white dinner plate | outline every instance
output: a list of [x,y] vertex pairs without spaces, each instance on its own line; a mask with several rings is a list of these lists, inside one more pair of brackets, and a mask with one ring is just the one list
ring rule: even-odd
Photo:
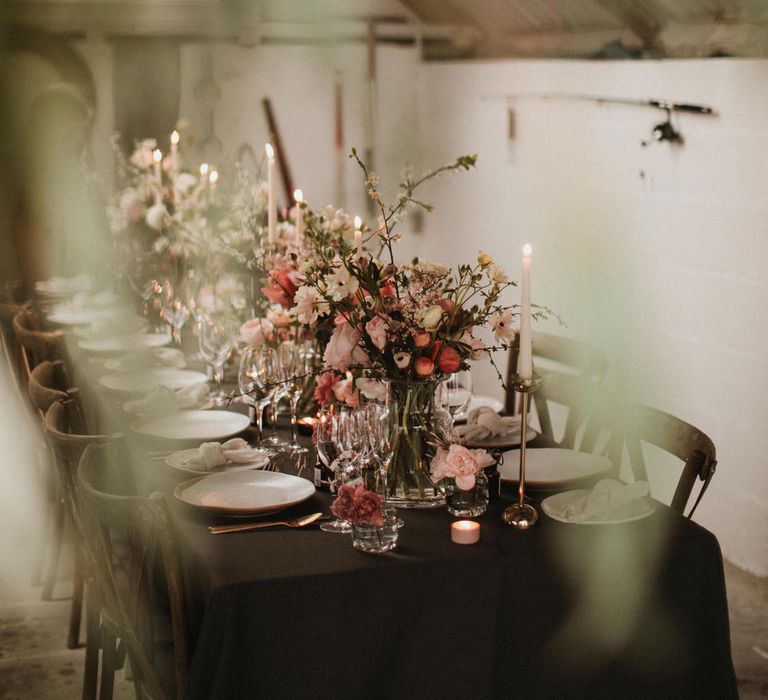
[[148,416],[140,419],[131,424],[131,429],[135,432],[152,437],[173,440],[197,440],[201,442],[218,440],[234,436],[246,429],[250,424],[249,417],[243,414],[224,410],[185,410],[153,416]]
[[47,317],[50,322],[60,325],[77,326],[88,325],[100,319],[108,317],[114,313],[113,310],[101,308],[76,308],[56,307],[49,313]]
[[306,479],[286,474],[267,471],[252,471],[244,471],[219,473],[184,482],[176,487],[174,494],[176,498],[192,506],[230,517],[244,517],[271,514],[305,501],[315,493],[315,486]]
[[113,353],[150,348],[154,348],[166,346],[171,342],[170,334],[138,333],[126,335],[117,335],[94,338],[85,338],[78,340],[78,347],[89,352],[102,353]]
[[541,503],[542,510],[551,518],[561,522],[583,525],[598,525],[626,523],[646,518],[654,512],[654,505],[646,498],[635,499],[622,508],[622,517],[599,520],[578,520],[570,518],[564,514],[564,509],[575,501],[589,493],[589,489],[568,491],[555,494],[544,499]]
[[502,411],[504,406],[503,402],[491,396],[473,396],[471,399],[466,411],[458,413],[453,417],[455,422],[466,421],[468,414],[473,410],[480,407],[489,407],[497,413]]
[[262,454],[256,455],[252,461],[243,463],[228,462],[207,470],[196,461],[199,453],[198,447],[175,452],[169,455],[165,458],[165,462],[171,467],[188,475],[199,476],[209,475],[217,473],[226,473],[259,469],[269,464],[269,457]]
[[[555,448],[541,448],[526,450],[526,485],[532,488],[556,488],[577,480],[603,476],[614,468],[607,458],[574,450]],[[504,464],[498,467],[502,481],[519,481],[519,448],[504,453]]]
[[132,372],[125,372],[106,374],[99,378],[99,383],[106,388],[116,392],[136,394],[147,393],[158,386],[164,386],[174,390],[180,388],[207,381],[207,376],[200,372],[189,370],[182,370],[164,367]]

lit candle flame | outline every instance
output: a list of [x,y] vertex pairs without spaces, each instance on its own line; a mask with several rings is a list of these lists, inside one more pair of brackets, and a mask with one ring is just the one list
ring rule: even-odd
[[219,177],[218,171],[216,169],[212,169],[210,172],[209,177],[209,183],[212,185],[216,185],[217,182]]
[[532,247],[530,244],[526,243],[523,247],[523,255],[526,257],[530,257],[532,253]]
[[362,221],[360,217],[355,215],[354,220],[354,225],[356,230],[360,230]]
[[265,150],[266,154],[269,159],[274,159],[274,150],[271,144],[267,143],[266,145],[265,143]]
[[180,136],[178,131],[177,130],[173,130],[171,134],[170,139],[172,145],[178,145],[180,140]]
[[297,204],[298,203],[303,201],[303,194],[301,189],[296,189],[294,192],[294,200]]
[[160,163],[162,160],[162,153],[160,149],[155,149],[153,152],[153,159],[155,163]]
[[199,168],[200,176],[203,178],[207,176],[209,169],[209,164],[205,162],[201,164]]

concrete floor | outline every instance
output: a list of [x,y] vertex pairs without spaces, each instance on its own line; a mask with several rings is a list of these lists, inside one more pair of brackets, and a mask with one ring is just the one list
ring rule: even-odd
[[[81,692],[83,649],[69,650],[65,647],[69,612],[69,582],[63,574],[56,591],[57,600],[41,602],[39,587],[28,588],[23,594],[0,594],[0,700],[79,700]],[[768,697],[768,580],[755,577],[726,563],[726,572],[731,623],[733,656],[742,700],[755,700]],[[126,700],[134,697],[133,685],[118,672],[115,685],[114,700]]]

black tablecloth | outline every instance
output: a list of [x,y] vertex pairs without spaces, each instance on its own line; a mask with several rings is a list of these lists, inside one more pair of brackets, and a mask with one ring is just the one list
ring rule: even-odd
[[[449,530],[452,519],[446,511],[401,511],[406,522],[397,550],[381,557],[354,551],[349,537],[312,530],[275,530],[212,536],[201,518],[181,509],[177,523],[186,568],[192,627],[197,639],[186,698],[518,698],[526,695],[537,698],[736,698],[737,694],[730,652],[727,606],[720,549],[714,535],[658,503],[653,516],[633,523],[597,527],[565,525],[546,518],[530,532],[513,531],[500,523],[501,503],[493,504],[481,521],[481,541],[468,547],[451,543]],[[328,495],[318,494],[293,513],[327,509]]]

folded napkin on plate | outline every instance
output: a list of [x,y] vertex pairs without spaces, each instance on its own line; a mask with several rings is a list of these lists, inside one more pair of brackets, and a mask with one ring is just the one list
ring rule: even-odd
[[178,410],[195,408],[201,405],[208,397],[209,391],[207,384],[201,382],[175,390],[162,386],[155,388],[136,404],[136,410],[143,415],[158,415],[173,412]]
[[248,463],[253,461],[259,456],[260,452],[252,447],[242,438],[233,438],[224,443],[216,442],[207,442],[200,445],[198,449],[198,455],[187,463],[202,466],[206,471],[230,463]]
[[133,314],[124,312],[105,313],[104,316],[94,320],[90,327],[90,336],[95,338],[102,337],[106,337],[118,335],[123,336],[129,336],[133,334],[142,332],[145,327],[145,320]]
[[35,286],[40,291],[49,293],[66,295],[89,290],[92,286],[92,281],[89,276],[84,273],[74,277],[68,277],[54,276],[47,280],[37,282]]
[[645,500],[649,493],[649,487],[647,482],[638,482],[627,484],[614,479],[602,479],[588,493],[562,507],[562,515],[566,518],[573,521],[603,521],[618,520],[631,517],[639,514],[648,506]]
[[149,367],[172,367],[177,369],[181,369],[185,367],[186,363],[183,353],[179,350],[174,348],[157,348],[153,349],[143,349],[117,359],[114,364],[114,369],[118,371],[132,371]]
[[94,294],[90,294],[84,291],[79,292],[74,295],[71,300],[71,307],[80,309],[85,308],[108,308],[116,306],[119,300],[116,294],[109,290],[105,290]]
[[466,425],[456,426],[455,431],[459,438],[464,441],[471,441],[506,435],[519,430],[521,422],[520,416],[500,417],[491,407],[481,406],[471,411],[468,415]]

